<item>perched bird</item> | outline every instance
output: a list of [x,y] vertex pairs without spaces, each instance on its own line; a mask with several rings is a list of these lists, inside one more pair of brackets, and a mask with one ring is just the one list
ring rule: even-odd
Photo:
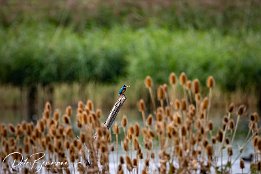
[[124,94],[125,90],[126,92],[127,87],[131,87],[130,86],[126,86],[125,83],[121,88],[118,93],[119,95],[119,96]]

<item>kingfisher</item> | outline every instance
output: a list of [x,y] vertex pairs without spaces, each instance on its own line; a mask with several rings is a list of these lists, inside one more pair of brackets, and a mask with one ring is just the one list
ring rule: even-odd
[[127,87],[131,87],[124,84],[121,88],[118,93],[119,95],[119,96],[124,94],[125,90],[126,92]]

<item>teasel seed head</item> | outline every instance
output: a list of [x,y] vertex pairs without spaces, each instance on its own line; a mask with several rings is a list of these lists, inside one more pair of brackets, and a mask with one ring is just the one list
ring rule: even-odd
[[122,156],[120,156],[120,164],[123,165],[124,163],[124,157]]
[[147,89],[152,88],[153,84],[152,78],[149,76],[147,76],[145,80],[145,84],[146,88],[149,88]]
[[186,86],[187,90],[191,90],[192,86],[192,84],[190,80],[189,79],[186,83]]
[[45,110],[49,110],[50,112],[51,108],[51,105],[49,101],[48,100],[45,104]]
[[170,85],[175,85],[176,83],[176,77],[175,73],[172,72],[169,76],[169,81]]
[[175,105],[174,105],[176,110],[179,110],[180,108],[180,102],[177,98],[175,101]]
[[258,119],[259,117],[257,112],[255,112],[251,114],[250,117],[250,121],[253,122],[258,122]]
[[11,124],[9,124],[9,129],[11,134],[12,132],[14,135],[15,131],[15,127]]
[[96,115],[98,119],[101,117],[101,113],[102,113],[101,109],[97,109],[96,111]]
[[201,108],[203,109],[201,110],[206,110],[208,107],[209,101],[207,97],[206,96],[203,100]]
[[260,152],[261,150],[261,137],[259,137],[257,147]]
[[151,126],[152,124],[152,115],[150,114],[147,119],[146,122],[148,126]]
[[153,151],[151,154],[151,159],[155,159],[155,153]]
[[125,128],[127,125],[128,121],[126,115],[124,115],[121,122],[122,127]]
[[240,159],[240,169],[244,169],[245,167],[245,165],[243,159]]
[[70,125],[70,119],[68,115],[64,115],[63,118],[64,122],[66,125]]
[[181,132],[182,136],[184,136],[185,137],[187,133],[186,127],[184,126],[182,126]]
[[131,159],[127,154],[125,159],[126,161],[126,165],[128,166],[129,165],[132,169],[132,163]]
[[246,107],[244,105],[240,105],[238,111],[238,113],[237,114],[241,116],[242,115],[243,115],[246,110]]
[[56,110],[54,113],[54,120],[57,121],[59,120],[59,112]]
[[231,145],[230,144],[227,148],[227,153],[229,157],[232,157],[233,155],[233,150]]
[[197,94],[200,92],[200,86],[199,81],[200,80],[196,79],[194,80],[193,81],[193,91],[196,95]]
[[182,111],[186,111],[187,107],[186,100],[183,98],[181,101],[181,109]]
[[134,126],[135,134],[136,137],[138,137],[140,133],[140,127],[138,123],[136,122]]
[[123,174],[123,172],[122,165],[120,163],[118,166],[117,174]]
[[211,131],[213,130],[213,122],[211,121],[209,121],[208,126],[208,130]]
[[207,140],[205,139],[203,142],[203,147],[207,148],[207,147],[209,144]]
[[163,120],[163,118],[162,114],[158,112],[156,115],[157,122],[158,120],[159,122]]
[[223,138],[223,132],[224,131],[220,130],[218,132],[217,138],[219,142],[222,142]]
[[113,133],[117,135],[119,134],[119,127],[117,123],[117,121],[113,126]]
[[166,95],[168,90],[168,88],[167,84],[163,84],[162,86],[164,94]]
[[91,111],[93,110],[93,102],[91,100],[87,100],[87,104],[86,102],[87,108],[90,112]]
[[124,151],[128,152],[127,151],[129,150],[128,143],[129,143],[128,139],[125,138],[122,144]]
[[136,168],[138,165],[138,161],[135,157],[132,162],[133,163],[133,167]]
[[215,84],[215,80],[214,80],[213,76],[209,76],[207,80],[207,87],[210,88],[214,88]]
[[214,137],[212,137],[211,141],[212,139],[212,143],[213,145],[216,144],[216,138]]
[[72,107],[71,106],[67,106],[66,109],[66,116],[67,114],[70,118],[72,115]]
[[228,112],[231,113],[233,113],[235,107],[234,103],[231,103],[228,108]]
[[159,100],[163,100],[164,98],[164,91],[162,86],[159,86],[157,90],[158,101]]
[[145,110],[145,103],[143,99],[140,99],[139,104],[139,110],[140,112],[144,112]]
[[257,135],[255,136],[254,136],[252,140],[253,146],[253,147],[257,149],[258,145],[259,136]]
[[206,146],[206,148],[207,154],[209,159],[212,159],[213,155],[213,146],[209,144]]
[[195,94],[195,99],[196,103],[200,103],[201,99],[201,97],[200,93],[196,93],[198,94]]
[[187,79],[187,78],[186,74],[183,72],[182,72],[179,77],[180,83],[183,87],[186,83]]
[[230,130],[234,130],[235,124],[234,125],[234,120],[231,119],[229,122],[229,128]]

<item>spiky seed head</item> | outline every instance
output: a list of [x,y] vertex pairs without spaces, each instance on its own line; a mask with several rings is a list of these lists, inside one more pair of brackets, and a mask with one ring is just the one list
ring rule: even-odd
[[11,133],[15,133],[15,129],[14,125],[10,124],[9,125],[9,129]]
[[240,105],[238,109],[238,115],[241,115],[239,116],[243,115],[246,110],[246,106],[244,105]]
[[147,89],[152,88],[153,84],[152,78],[149,76],[148,75],[145,79],[145,84],[146,88],[149,88]]
[[54,120],[57,121],[59,120],[59,112],[56,110],[54,113]]
[[235,107],[234,103],[231,103],[228,108],[228,112],[231,113],[233,113]]
[[102,113],[101,109],[97,109],[96,112],[97,119],[98,118],[102,117],[101,116],[101,112]]
[[63,119],[64,123],[68,125],[70,124],[70,120],[69,116],[65,115],[64,114]]
[[186,83],[186,86],[187,90],[191,90],[192,84],[190,80],[189,79]]
[[231,119],[229,122],[229,128],[230,130],[234,130],[235,124],[234,125],[234,120]]
[[201,97],[200,93],[196,93],[198,94],[195,94],[195,99],[196,103],[200,103],[201,99]]
[[151,126],[152,124],[152,115],[150,114],[147,119],[146,122],[148,126]]
[[169,81],[170,85],[175,85],[176,83],[176,77],[175,73],[172,72],[169,76]]
[[180,102],[177,98],[175,101],[175,105],[174,105],[176,110],[179,110],[180,108]]
[[128,121],[126,115],[124,115],[121,122],[122,127],[125,128],[127,125]]
[[164,94],[166,95],[167,93],[168,88],[167,84],[163,84],[162,86]]
[[242,169],[242,171],[245,167],[245,165],[243,159],[240,159],[240,169]]
[[259,135],[258,137],[257,135],[255,136],[254,137],[252,140],[254,148],[257,148],[258,146]]
[[117,135],[119,134],[119,127],[117,123],[117,121],[113,126],[113,133]]
[[213,122],[211,120],[208,124],[208,130],[211,131],[213,130]]
[[187,104],[185,99],[183,98],[181,101],[181,109],[182,111],[186,111],[187,107]]
[[66,109],[66,115],[68,115],[70,117],[72,114],[72,107],[71,106],[67,106]]
[[132,163],[133,163],[134,168],[136,168],[138,165],[138,160],[135,158],[134,158]]
[[197,94],[200,92],[200,86],[199,81],[200,80],[196,79],[194,80],[193,81],[193,91],[196,95]]
[[157,90],[157,94],[158,100],[163,100],[164,98],[164,91],[162,86],[159,86]]
[[207,87],[211,89],[212,87],[213,89],[215,85],[215,81],[213,77],[214,76],[209,76],[207,80]]
[[257,147],[260,152],[261,150],[261,137],[259,137]]
[[140,127],[138,123],[136,122],[134,126],[134,128],[135,136],[138,137],[140,133]]
[[139,110],[140,112],[144,112],[145,110],[145,103],[143,99],[140,99],[139,104]]
[[163,117],[161,113],[158,112],[156,115],[157,122],[158,120],[159,122],[162,121]]
[[227,152],[228,156],[232,157],[233,155],[233,150],[231,145],[230,144],[227,148]]
[[87,106],[87,109],[90,111],[94,110],[93,109],[93,102],[91,100],[87,100],[87,104],[86,102]]
[[206,146],[206,151],[209,159],[212,159],[213,155],[213,146],[209,144]]
[[205,97],[203,100],[202,105],[201,109],[202,107],[202,110],[206,110],[208,107],[209,102],[208,97]]
[[227,146],[228,145],[230,144],[230,140],[227,138],[225,138],[225,142]]
[[181,132],[182,136],[184,136],[185,138],[187,131],[185,126],[182,126]]
[[213,145],[216,144],[216,137],[212,137],[211,141],[212,139],[212,143]]
[[183,87],[186,83],[187,79],[187,78],[186,74],[183,72],[182,72],[179,77],[180,83]]
[[123,156],[120,156],[120,164],[124,165],[122,164],[124,164],[124,160]]
[[217,138],[219,142],[222,142],[223,138],[223,132],[224,131],[220,130],[218,132]]

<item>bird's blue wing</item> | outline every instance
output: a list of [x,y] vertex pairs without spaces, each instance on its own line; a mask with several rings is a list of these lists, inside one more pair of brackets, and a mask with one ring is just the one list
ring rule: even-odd
[[122,94],[123,90],[123,88],[121,88],[118,93],[119,95]]

